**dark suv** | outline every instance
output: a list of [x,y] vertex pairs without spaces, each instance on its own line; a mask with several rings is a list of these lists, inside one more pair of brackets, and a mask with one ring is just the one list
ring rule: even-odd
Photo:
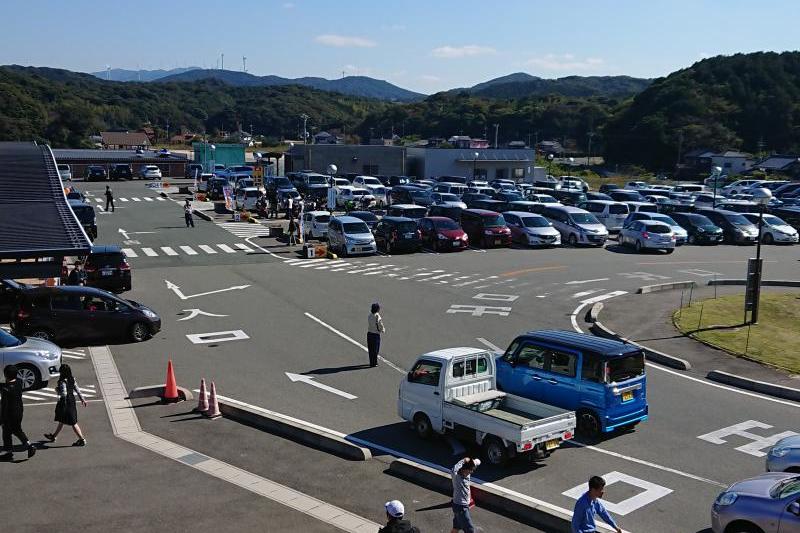
[[110,179],[114,180],[125,179],[133,179],[133,174],[131,166],[128,164],[115,164],[111,166],[109,174]]
[[119,246],[111,245],[92,246],[92,251],[86,260],[85,266],[86,278],[86,285],[107,290],[118,293],[131,290],[131,270],[125,254]]
[[98,232],[96,221],[96,214],[93,206],[78,200],[68,200],[71,209],[89,237],[93,241],[97,238]]
[[56,342],[69,341],[82,344],[88,341],[105,342],[112,339],[126,339],[135,342],[145,341],[161,329],[161,319],[154,311],[136,302],[123,299],[108,292],[92,287],[70,286],[28,288],[21,293],[11,320],[12,332],[16,335],[33,336]]
[[505,220],[501,214],[496,212],[480,209],[468,209],[461,212],[461,225],[473,246],[489,247],[494,246],[509,246],[511,243],[511,234],[510,230],[506,225]]
[[688,244],[718,244],[722,242],[723,238],[723,230],[717,226],[707,217],[701,214],[693,213],[680,212],[678,213],[671,213],[671,217],[688,233]]
[[758,239],[758,230],[756,226],[740,214],[732,211],[707,209],[699,209],[697,213],[706,216],[716,225],[722,228],[725,241],[732,244],[755,244]]
[[422,247],[421,233],[418,228],[416,221],[405,217],[385,216],[378,223],[373,231],[377,248],[385,250],[388,254],[403,251],[418,252]]
[[203,165],[198,163],[190,163],[185,166],[185,178],[192,178],[199,177],[203,172]]
[[105,168],[100,166],[93,165],[86,168],[85,177],[85,181],[105,181],[107,178],[107,174]]

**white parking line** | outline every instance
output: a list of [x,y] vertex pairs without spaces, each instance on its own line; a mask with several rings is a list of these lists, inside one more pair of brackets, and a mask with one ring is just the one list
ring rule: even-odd
[[165,247],[161,247],[161,249],[166,255],[171,256],[177,256],[178,254],[173,248],[166,246]]
[[564,284],[567,285],[582,284],[596,282],[602,281],[606,281],[610,278],[599,278],[595,279],[565,282]]
[[124,252],[127,257],[131,257],[133,258],[138,257],[138,255],[133,249],[129,248],[124,248],[123,247],[122,252]]
[[141,201],[140,199],[136,197],[132,197],[131,200],[135,202],[139,202]]
[[577,317],[584,307],[588,305],[625,294],[627,294],[627,291],[612,291],[612,292],[587,299],[582,301],[580,305],[576,308],[570,316],[570,319],[573,327],[578,333],[583,333],[583,331],[579,326],[577,322]]
[[600,292],[605,289],[590,289],[590,290],[579,292],[572,295],[573,298],[578,298],[582,297],[587,296],[594,293]]
[[181,250],[185,252],[188,255],[197,255],[198,253],[193,249],[189,246],[180,246]]
[[197,245],[200,249],[208,254],[216,254],[218,253],[215,249],[208,245],[200,244],[202,245]]
[[495,352],[504,352],[500,348],[484,338],[476,338],[476,340],[488,347],[491,350]]

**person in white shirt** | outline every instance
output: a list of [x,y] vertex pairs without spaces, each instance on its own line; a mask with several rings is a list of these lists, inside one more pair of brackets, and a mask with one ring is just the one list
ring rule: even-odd
[[386,332],[380,313],[380,305],[374,302],[371,306],[371,311],[368,317],[368,324],[367,341],[369,357],[369,363],[370,367],[377,367],[381,340],[381,334]]

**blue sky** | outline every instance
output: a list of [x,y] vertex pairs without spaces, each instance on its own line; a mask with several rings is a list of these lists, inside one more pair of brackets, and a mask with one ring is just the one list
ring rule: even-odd
[[0,26],[0,63],[58,67],[79,71],[102,71],[105,67],[150,69],[183,66],[215,67],[224,52],[226,69],[242,70],[242,56],[247,56],[247,71],[259,75],[340,77],[343,71],[349,75],[368,75],[425,93],[471,85],[498,76],[520,71],[548,78],[572,75],[603,75],[624,74],[641,77],[659,77],[709,56],[764,50],[782,51],[795,49],[800,2],[720,0],[574,1],[569,3],[533,0],[476,1],[346,0],[273,0],[222,2],[169,0],[128,2],[87,0],[27,2],[11,0],[4,5]]

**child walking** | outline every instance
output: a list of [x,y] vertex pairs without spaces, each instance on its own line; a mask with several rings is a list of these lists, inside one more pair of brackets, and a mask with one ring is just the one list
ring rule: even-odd
[[54,433],[48,433],[44,434],[45,438],[50,442],[55,442],[64,425],[71,426],[78,439],[72,446],[86,446],[86,441],[78,424],[78,421],[75,396],[76,394],[85,408],[87,404],[81,393],[77,382],[73,376],[71,368],[68,364],[62,364],[59,370],[60,376],[56,387],[56,391],[59,398],[55,410],[55,421],[59,423]]

